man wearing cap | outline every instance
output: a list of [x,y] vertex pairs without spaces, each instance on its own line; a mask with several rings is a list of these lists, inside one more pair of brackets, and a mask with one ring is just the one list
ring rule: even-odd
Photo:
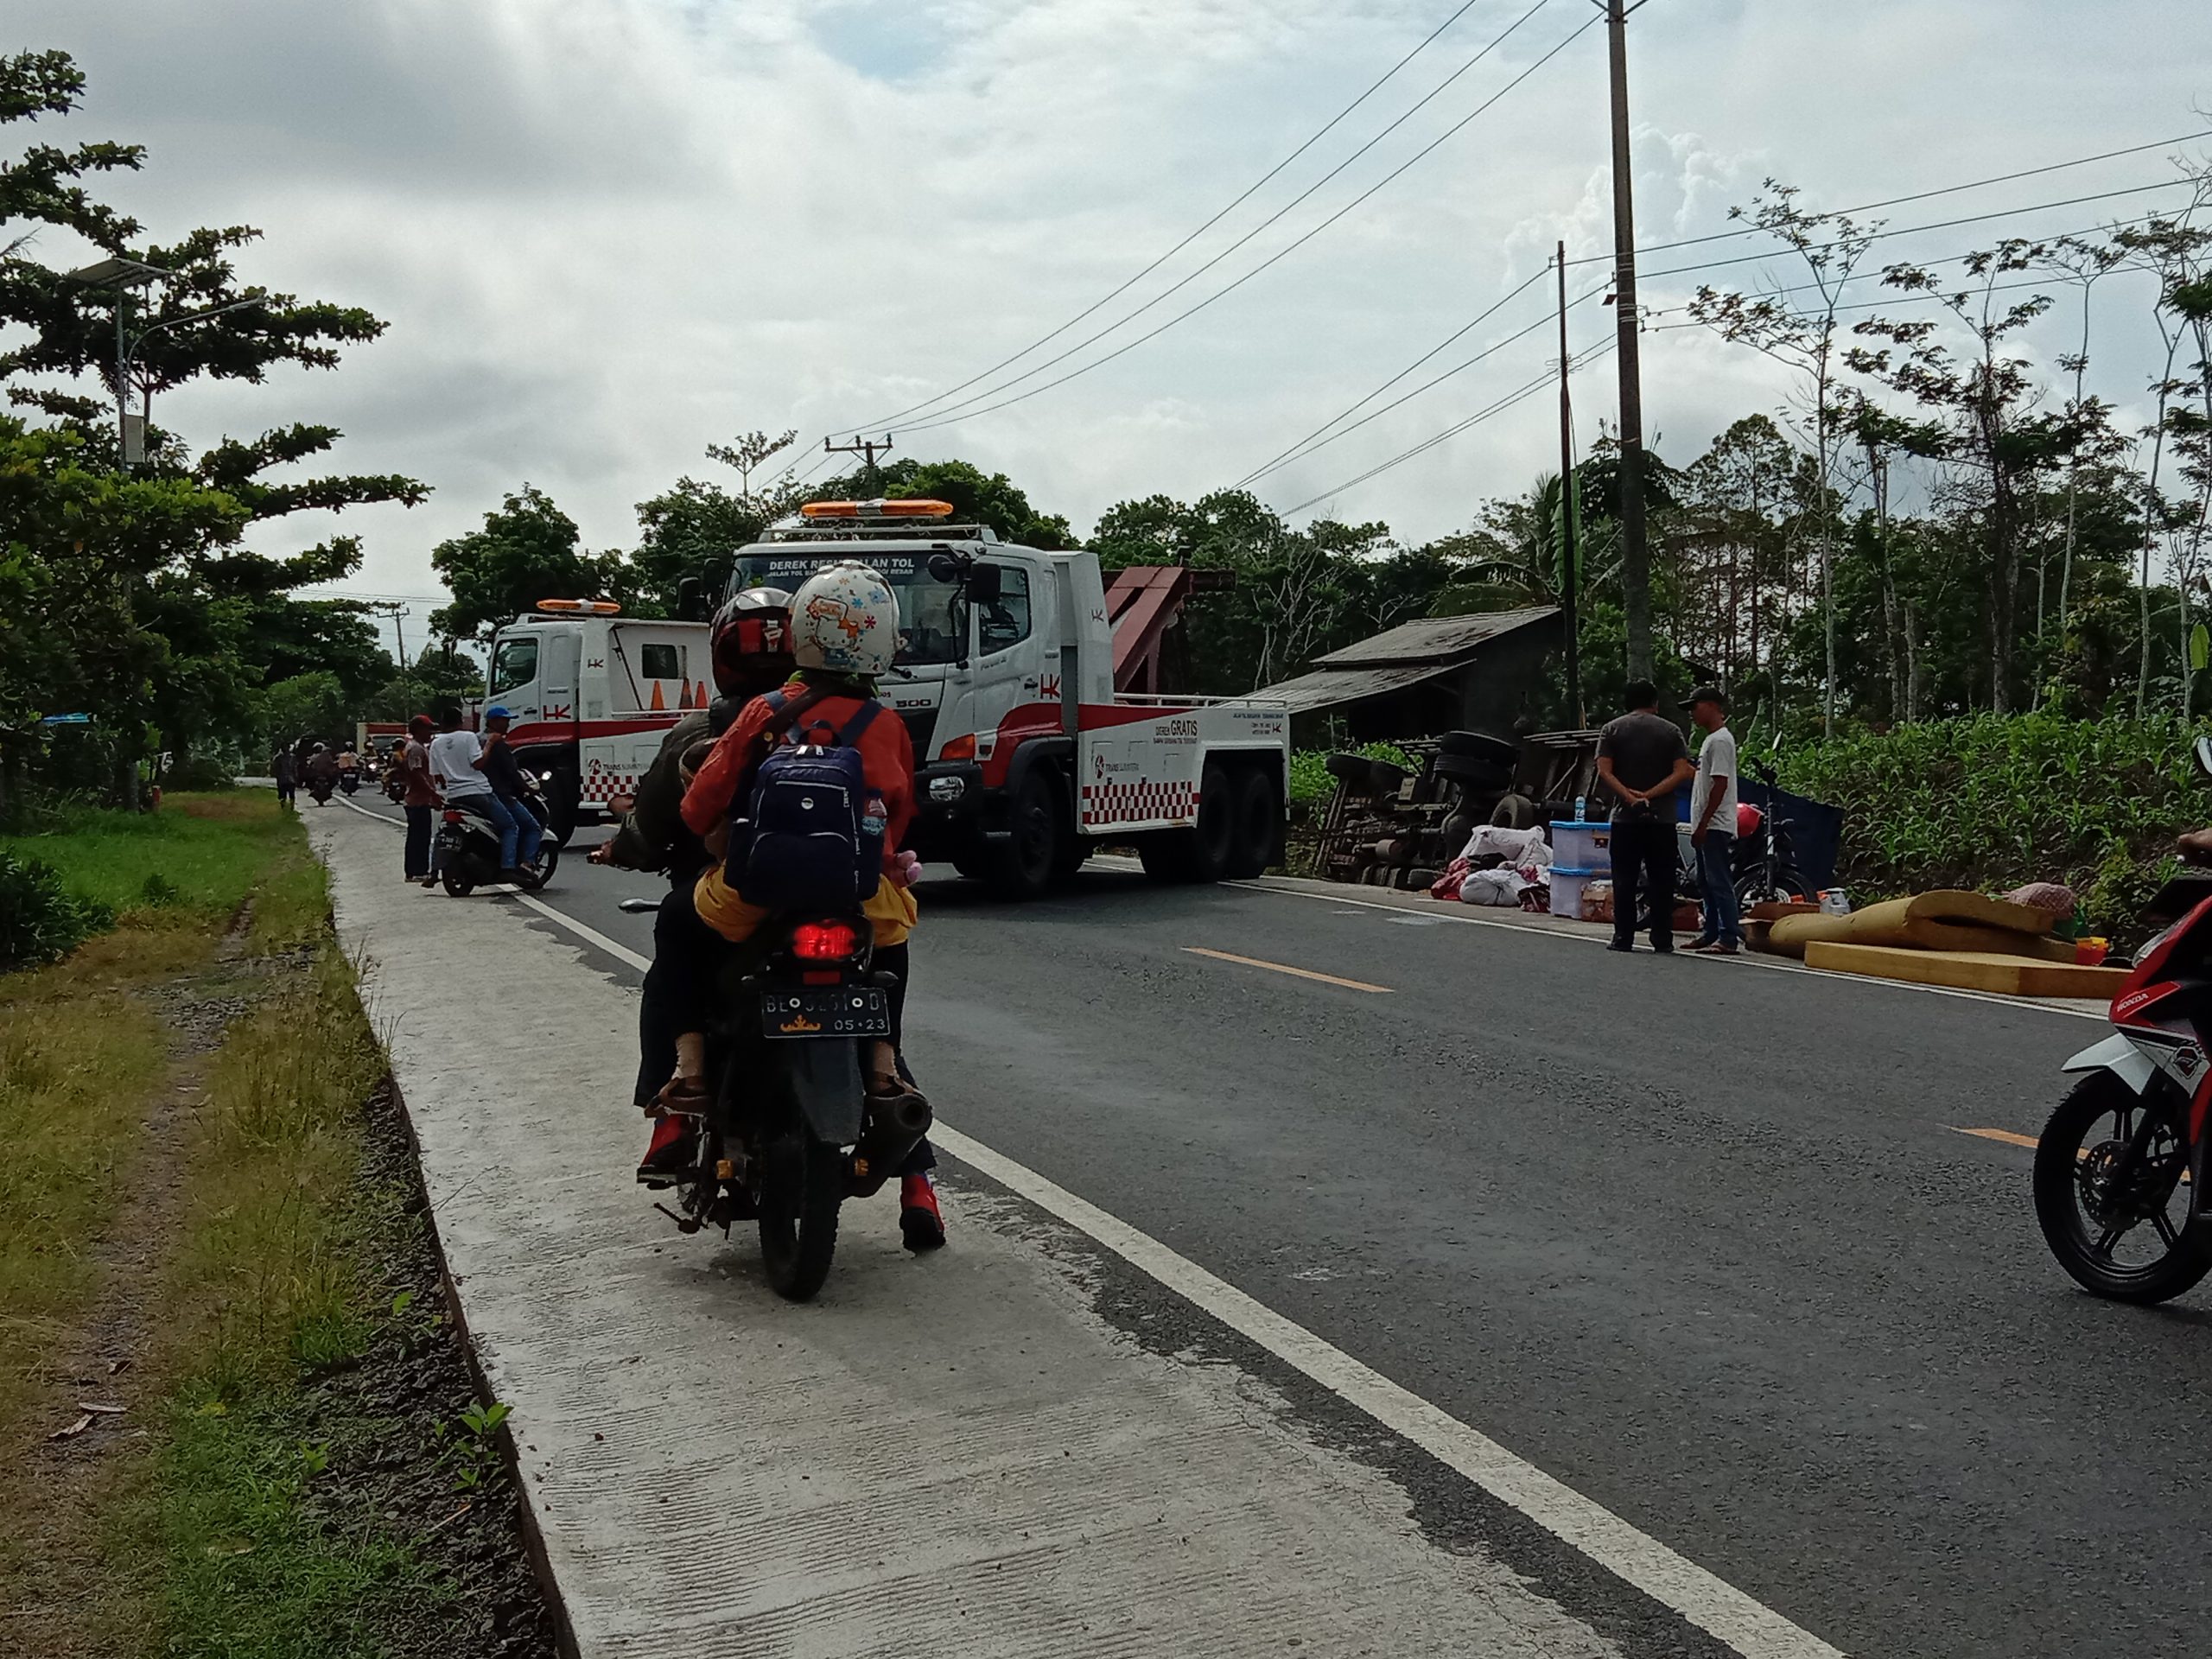
[[1741,931],[1732,861],[1739,796],[1738,746],[1726,724],[1726,698],[1720,688],[1707,685],[1692,692],[1691,718],[1706,734],[1697,756],[1691,811],[1692,836],[1703,893],[1703,924],[1699,938],[1688,949],[1701,954],[1735,956],[1741,950]]
[[479,765],[485,779],[492,786],[497,806],[491,815],[500,830],[502,879],[514,879],[523,867],[535,863],[543,830],[529,801],[526,782],[508,738],[512,715],[505,707],[496,705],[485,711],[484,724],[487,736]]

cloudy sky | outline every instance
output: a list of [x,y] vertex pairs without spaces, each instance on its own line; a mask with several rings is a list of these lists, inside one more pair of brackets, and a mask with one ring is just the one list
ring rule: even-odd
[[[391,327],[338,372],[173,393],[162,413],[196,442],[304,417],[340,425],[347,467],[415,474],[435,486],[429,505],[347,515],[370,547],[357,592],[435,596],[427,552],[526,480],[548,490],[601,548],[634,539],[633,504],[684,474],[717,475],[702,448],[752,427],[849,436],[963,383],[1080,314],[1227,206],[1452,14],[1459,0],[13,0],[8,48],[66,48],[92,77],[86,109],[58,133],[145,143],[149,164],[109,193],[162,238],[194,225],[251,223],[268,233],[242,267],[250,282],[370,307]],[[1559,238],[1575,259],[1610,245],[1604,29],[1592,27],[1505,91],[1594,15],[1588,0],[1478,0],[1371,99],[1160,270],[1002,373],[892,424],[901,454],[969,457],[1085,528],[1115,500],[1162,492],[1186,498],[1244,478],[1539,273]],[[1800,184],[1815,207],[1843,208],[2211,129],[2212,8],[2196,0],[1652,0],[1630,20],[1640,242],[1710,233],[1770,175]],[[1409,540],[1446,531],[1557,461],[1553,404],[1535,397],[1365,482],[1342,486],[1530,382],[1557,353],[1541,330],[1255,485],[1275,505],[1385,519]],[[1684,327],[1646,335],[1646,419],[1663,454],[1685,461],[1735,416],[1781,402],[1786,384],[1758,356]],[[2171,171],[2158,150],[1878,213],[1904,228],[2159,182]],[[1877,259],[1950,257],[1998,236],[2081,231],[2173,199],[2135,194],[1885,240]],[[2099,290],[2102,389],[2126,401],[2147,377],[2142,282],[2116,277]],[[1393,397],[1541,318],[1549,289],[1541,280],[1390,393]],[[1649,280],[1643,298],[1662,324],[1700,280],[1794,281],[1779,260]],[[1185,311],[1290,247],[1247,283],[1092,372],[994,410]],[[1577,382],[1585,436],[1617,406],[1610,360]],[[994,397],[976,396],[1085,340],[1189,277],[1125,327]],[[1575,313],[1575,351],[1604,343],[1611,315],[1593,299]],[[1751,251],[1729,242],[1645,258],[1646,270]],[[1434,98],[1303,200],[1265,223],[1433,91]],[[305,515],[269,532],[271,552],[330,533]],[[1290,246],[1409,159],[1404,173],[1294,249]],[[1576,294],[1604,280],[1595,264],[1570,271]]]

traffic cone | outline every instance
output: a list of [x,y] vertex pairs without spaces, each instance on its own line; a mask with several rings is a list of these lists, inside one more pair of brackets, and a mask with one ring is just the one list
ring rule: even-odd
[[660,683],[657,680],[652,683],[652,690],[650,702],[650,712],[666,712],[666,707]]
[[704,709],[709,707],[709,700],[707,689],[704,682],[699,682],[697,685],[694,705],[696,709]]
[[678,709],[689,710],[693,707],[691,697],[690,683],[680,681]]

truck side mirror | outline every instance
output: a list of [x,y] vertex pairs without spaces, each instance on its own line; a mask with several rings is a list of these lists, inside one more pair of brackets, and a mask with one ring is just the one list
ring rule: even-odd
[[706,613],[703,583],[698,577],[685,577],[679,582],[677,609],[679,618],[694,620],[704,619]]
[[957,580],[959,574],[959,562],[951,553],[940,551],[931,554],[926,563],[926,570],[936,582],[949,583]]
[[999,601],[1002,592],[1002,569],[1000,566],[986,563],[976,563],[969,573],[966,583],[967,594],[971,604],[989,604]]

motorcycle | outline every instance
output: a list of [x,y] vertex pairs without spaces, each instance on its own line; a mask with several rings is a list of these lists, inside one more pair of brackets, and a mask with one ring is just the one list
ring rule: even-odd
[[[767,1281],[785,1299],[804,1302],[817,1294],[831,1266],[842,1201],[878,1192],[931,1126],[931,1110],[918,1093],[885,1098],[866,1092],[861,1044],[890,1037],[888,995],[895,976],[873,969],[872,925],[858,914],[849,917],[773,917],[727,967],[707,1034],[713,1092],[699,1126],[696,1163],[674,1177],[680,1211],[656,1204],[686,1234],[746,1219],[756,1221]],[[632,913],[657,909],[657,900],[632,899],[620,906]]]
[[358,791],[359,780],[358,772],[340,771],[339,780],[339,786],[343,794],[349,798],[353,797]]
[[327,805],[331,798],[334,791],[331,779],[321,778],[310,778],[307,784],[308,790],[315,804],[318,806]]
[[[467,810],[465,804],[444,808],[437,842],[437,868],[441,883],[449,896],[466,897],[477,887],[504,884],[499,829],[486,813]],[[550,836],[543,834],[532,861],[521,868],[520,886],[530,892],[543,888],[556,869],[559,849]],[[536,817],[543,831],[550,815],[537,775],[524,771],[525,805]]]
[[1796,867],[1789,820],[1777,817],[1778,804],[1773,793],[1779,783],[1772,767],[1755,760],[1746,763],[1749,769],[1769,791],[1770,808],[1750,807],[1747,813],[1739,813],[1739,820],[1755,822],[1750,834],[1739,832],[1732,851],[1732,868],[1739,905],[1745,908],[1761,902],[1795,899],[1809,902],[1815,896]]
[[[2208,1109],[2212,1108],[2212,1070],[2205,1053],[2212,1034],[2212,877],[2196,874],[2170,882],[2146,906],[2146,918],[2170,924],[2145,946],[2110,1005],[2114,1034],[2071,1057],[2062,1070],[2080,1077],[2044,1126],[2034,1159],[2033,1199],[2044,1237],[2063,1269],[2081,1286],[2107,1299],[2140,1304],[2161,1303],[2193,1287],[2212,1270],[2212,1219],[2199,1198],[2212,1172]],[[2212,738],[2198,737],[2193,751],[2199,771],[2212,778]]]

